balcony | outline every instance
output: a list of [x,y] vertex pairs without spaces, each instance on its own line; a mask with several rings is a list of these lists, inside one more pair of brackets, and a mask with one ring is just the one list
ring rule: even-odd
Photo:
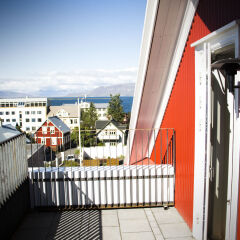
[[145,240],[152,240],[156,239],[160,240],[167,239],[183,239],[188,240],[193,239],[192,234],[187,225],[178,213],[176,209],[172,207],[167,210],[159,208],[118,209],[94,210],[63,211],[32,212],[27,215],[11,239],[17,240],[22,239],[79,239],[83,240],[87,239],[118,240],[128,240],[132,239]]
[[[1,143],[2,161],[0,167],[2,177],[6,175],[5,184],[0,184],[1,198],[0,218],[5,220],[3,227],[6,231],[3,235],[6,239],[10,237],[14,239],[121,239],[192,239],[192,234],[187,225],[174,207],[175,163],[175,132],[171,129],[155,130],[129,130],[127,139],[135,139],[135,141],[128,141],[127,145],[123,142],[115,146],[98,146],[96,139],[84,143],[84,133],[81,133],[82,138],[80,154],[75,154],[77,159],[66,162],[66,154],[73,154],[75,149],[71,148],[64,151],[53,153],[51,148],[48,158],[39,155],[45,153],[40,146],[28,147],[28,149],[36,149],[30,154],[35,158],[27,156],[25,138],[23,134],[17,137]],[[159,142],[151,147],[151,139],[156,137],[158,132]],[[32,167],[26,168],[27,158]],[[40,159],[48,159],[48,162],[39,163]]]

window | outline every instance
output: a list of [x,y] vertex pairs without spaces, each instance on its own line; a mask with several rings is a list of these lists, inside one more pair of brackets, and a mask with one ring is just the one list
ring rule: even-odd
[[41,111],[37,111],[37,114],[41,114],[42,112]]
[[26,131],[30,131],[30,127],[26,127]]
[[36,112],[35,111],[31,111],[31,114],[35,114]]
[[110,142],[110,146],[116,146],[116,142]]
[[30,119],[28,118],[25,119],[26,122],[30,122]]
[[10,119],[6,119],[6,122],[10,122]]
[[73,120],[71,119],[70,118],[70,123],[73,124]]
[[101,117],[101,114],[98,114],[98,117]]
[[47,127],[43,126],[42,128],[42,132],[43,134],[47,134]]
[[10,113],[13,115],[15,115],[15,112],[13,111]]
[[16,119],[12,119],[12,122],[16,122]]
[[53,134],[55,133],[55,127],[50,127],[50,133]]
[[45,144],[46,143],[45,138],[41,138],[41,144]]
[[25,111],[25,114],[28,115],[31,113],[29,111]]
[[9,115],[10,113],[11,112],[6,112],[6,115]]
[[110,135],[116,135],[116,130],[110,130]]
[[32,131],[35,131],[36,129],[36,127],[32,127]]
[[34,118],[32,118],[32,122],[36,122],[36,119]]
[[38,118],[38,122],[41,122],[43,120],[40,118]]
[[3,115],[3,112],[0,112],[0,115]]
[[74,123],[77,124],[77,119],[74,119]]

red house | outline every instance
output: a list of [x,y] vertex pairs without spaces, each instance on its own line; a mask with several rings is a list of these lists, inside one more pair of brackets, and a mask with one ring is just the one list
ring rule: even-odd
[[38,128],[34,135],[36,143],[43,144],[50,147],[55,150],[59,147],[64,149],[70,146],[70,128],[62,121],[57,117],[49,117],[42,125],[42,126]]
[[[240,4],[239,0],[153,0],[148,1],[145,20],[138,76],[135,91],[130,124],[130,129],[148,129],[173,128],[176,133],[176,163],[175,206],[193,232],[193,236],[197,239],[240,239],[239,175],[240,147],[239,88],[235,87],[240,81],[240,74],[235,74],[235,82],[230,82],[227,76],[227,71],[216,66],[215,62],[220,60],[226,62],[230,58],[236,62],[240,59]],[[131,154],[130,163],[133,164],[139,161],[138,153],[133,152],[139,142],[137,132],[129,143]],[[160,136],[151,133],[150,138],[150,146],[142,146],[152,152],[151,158],[153,158],[153,149],[157,149],[154,156],[158,156]],[[146,145],[148,142],[143,139],[142,143]],[[157,158],[158,163],[162,160]]]

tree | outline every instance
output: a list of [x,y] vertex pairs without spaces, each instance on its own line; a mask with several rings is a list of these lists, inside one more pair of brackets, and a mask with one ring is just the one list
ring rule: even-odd
[[[98,118],[97,119],[97,114],[96,109],[93,103],[91,101],[90,106],[90,108],[85,111],[81,110],[81,142],[82,146],[86,147],[93,146],[96,142],[96,138],[95,123]],[[71,135],[72,144],[74,145],[78,145],[79,141],[79,132],[78,127],[75,127],[72,132]]]
[[95,123],[98,118],[97,115],[96,109],[93,103],[91,101],[90,105],[89,109],[88,109],[85,111],[81,111],[81,121],[82,119],[81,130],[82,128],[85,129],[95,129]]
[[122,122],[124,117],[124,113],[122,104],[122,100],[120,98],[120,94],[114,95],[114,97],[111,93],[110,98],[112,99],[110,99],[107,111],[108,111],[108,115],[112,117],[112,119],[113,119],[118,122]]

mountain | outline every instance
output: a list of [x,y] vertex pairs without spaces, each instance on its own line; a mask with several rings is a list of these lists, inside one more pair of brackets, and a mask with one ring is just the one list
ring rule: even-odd
[[110,94],[114,95],[119,94],[122,96],[133,96],[134,92],[135,85],[134,83],[131,83],[127,84],[121,84],[108,86],[104,86],[98,87],[90,91],[89,91],[82,93],[77,92],[66,95],[69,97],[72,96],[78,96],[82,95],[82,96],[86,94],[89,97],[101,97],[110,96]]
[[28,96],[29,97],[33,97],[30,95],[26,95],[26,93],[17,92],[11,91],[0,91],[0,98],[15,98],[24,97]]

